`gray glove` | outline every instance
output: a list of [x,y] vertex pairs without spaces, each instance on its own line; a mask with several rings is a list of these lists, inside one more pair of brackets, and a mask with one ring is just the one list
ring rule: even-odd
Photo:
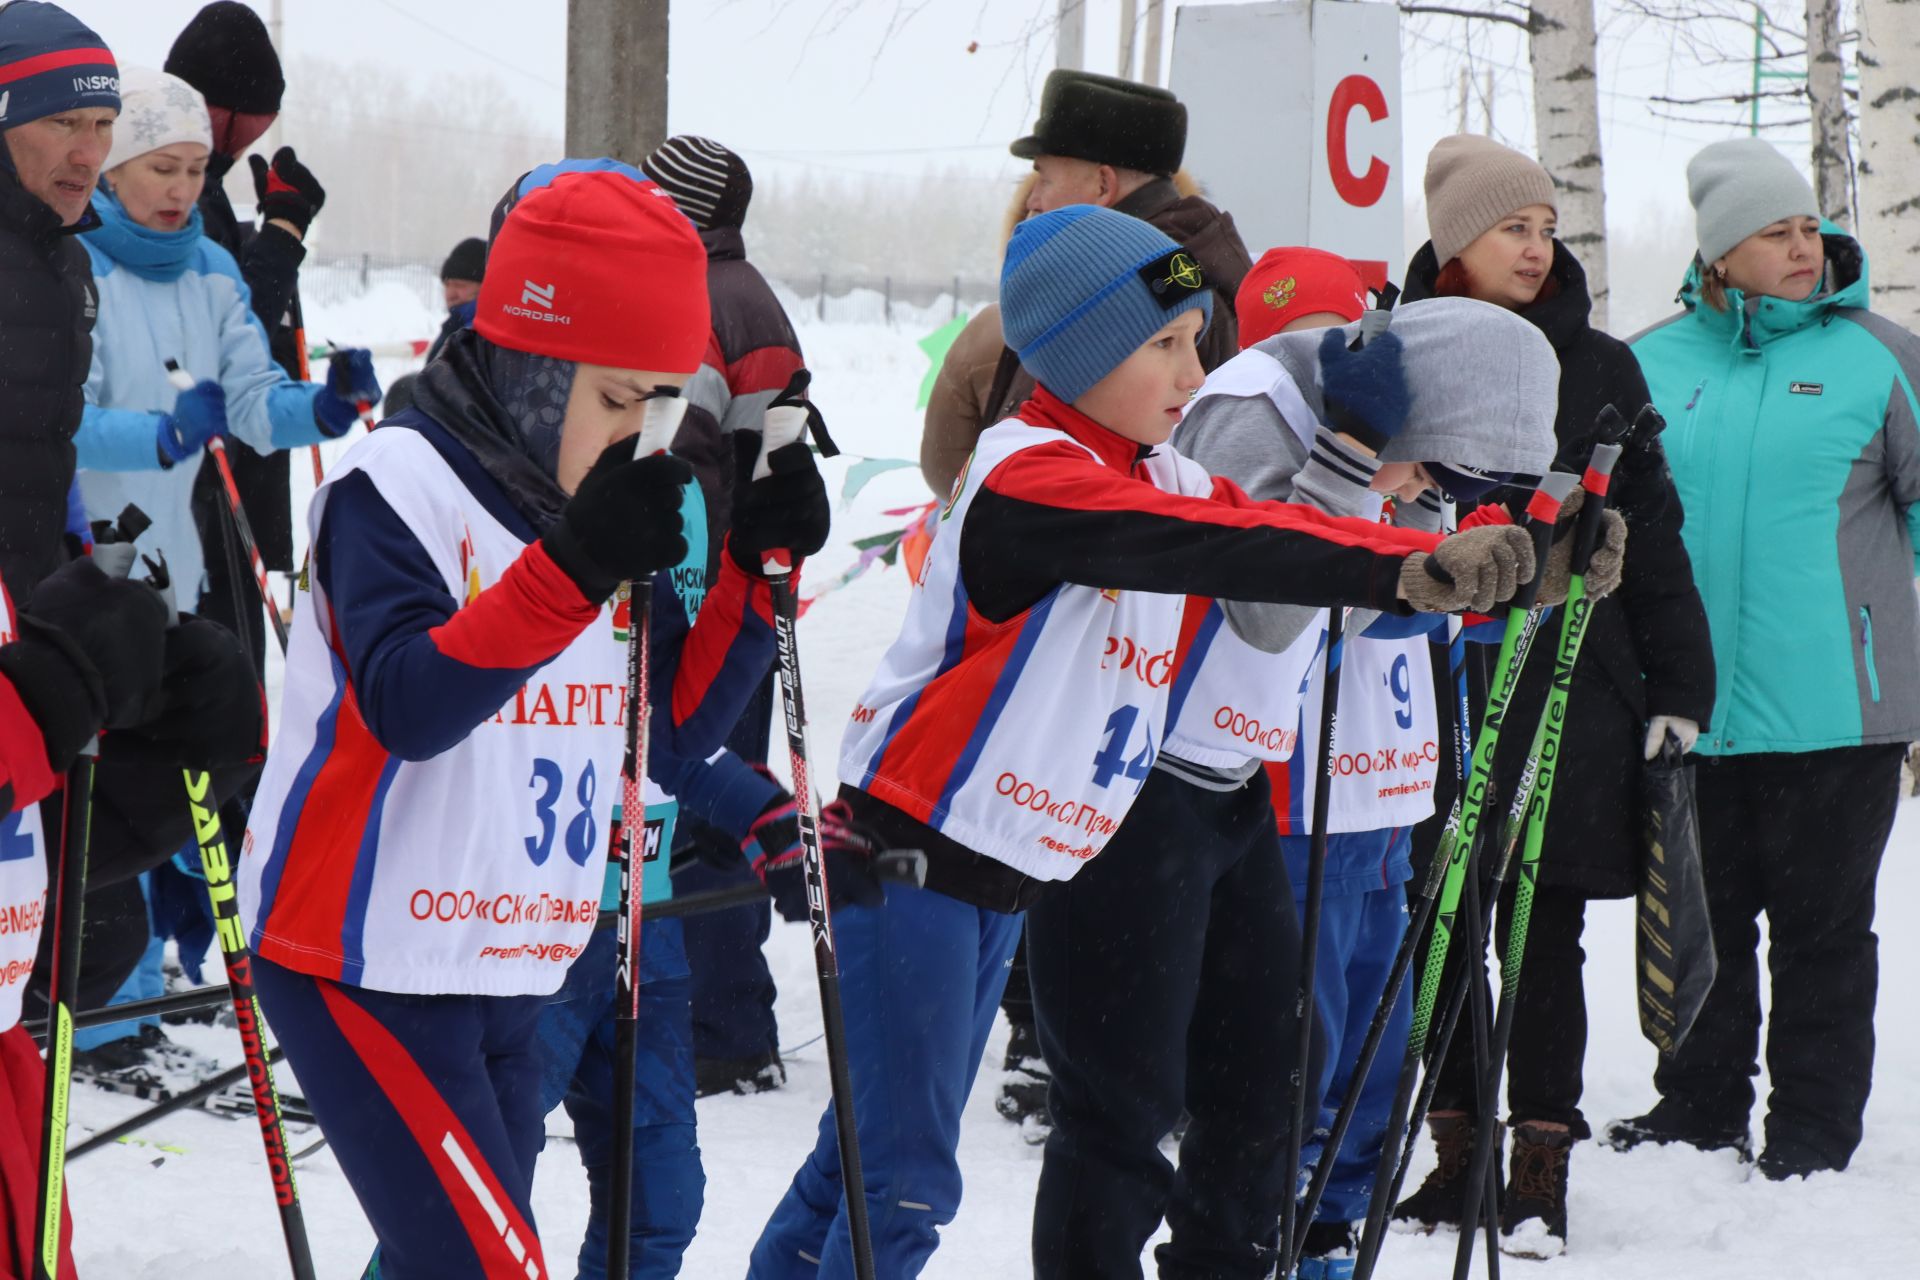
[[1487,612],[1514,595],[1520,586],[1533,578],[1536,567],[1530,534],[1514,525],[1488,525],[1456,533],[1444,539],[1432,553],[1415,553],[1407,557],[1399,576],[1400,593],[1417,611],[1437,613]]
[[[1575,525],[1585,497],[1585,488],[1576,485],[1560,508],[1556,523],[1556,531],[1538,596],[1538,604],[1557,607],[1565,602],[1569,590]],[[1592,600],[1603,598],[1618,587],[1622,574],[1627,531],[1624,519],[1618,511],[1608,509],[1603,515],[1599,538],[1591,556],[1585,578],[1585,595]]]

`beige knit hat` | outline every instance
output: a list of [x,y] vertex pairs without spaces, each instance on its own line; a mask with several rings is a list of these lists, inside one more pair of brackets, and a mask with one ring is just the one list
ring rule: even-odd
[[1557,210],[1557,194],[1548,172],[1532,158],[1480,135],[1458,134],[1442,138],[1429,154],[1425,178],[1430,234],[1438,263],[1444,266],[1483,233],[1514,212],[1531,205],[1544,204]]

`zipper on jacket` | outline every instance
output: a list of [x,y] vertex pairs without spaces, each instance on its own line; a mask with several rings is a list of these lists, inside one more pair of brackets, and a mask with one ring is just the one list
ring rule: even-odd
[[1691,451],[1696,432],[1698,411],[1708,380],[1704,378],[1697,383],[1689,400],[1683,409],[1682,429],[1677,440],[1674,452],[1683,459],[1690,457]]
[[1861,642],[1864,652],[1864,661],[1868,680],[1871,699],[1876,704],[1881,701],[1881,693],[1874,653],[1871,612],[1870,607],[1863,605],[1858,609],[1861,625]]

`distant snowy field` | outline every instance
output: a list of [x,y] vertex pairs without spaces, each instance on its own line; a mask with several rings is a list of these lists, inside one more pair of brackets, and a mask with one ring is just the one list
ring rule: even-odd
[[[1572,1156],[1571,1252],[1549,1264],[1504,1260],[1507,1275],[1592,1280],[1674,1275],[1697,1280],[1749,1280],[1756,1275],[1896,1277],[1915,1274],[1920,1250],[1920,1036],[1905,976],[1920,970],[1920,932],[1898,924],[1901,905],[1920,899],[1920,808],[1904,806],[1880,885],[1884,916],[1877,1086],[1867,1117],[1867,1139],[1849,1171],[1779,1187],[1747,1174],[1730,1156],[1657,1149],[1623,1156],[1586,1142]],[[208,1268],[253,1278],[288,1274],[258,1136],[251,1125],[193,1111],[155,1123],[128,1142],[70,1166],[77,1258],[83,1276],[170,1280]],[[699,1126],[707,1173],[706,1212],[682,1274],[695,1278],[743,1276],[752,1243],[812,1140],[829,1088],[806,928],[779,927],[768,950],[781,988],[779,1019],[789,1054],[789,1085],[773,1094],[702,1101]],[[966,1114],[961,1151],[967,1198],[926,1276],[973,1280],[1026,1274],[1032,1198],[1041,1158],[990,1105],[1006,1031],[997,1031]],[[843,449],[866,457],[916,458],[920,415],[912,406],[927,363],[913,341],[947,317],[937,308],[925,324],[801,326],[819,400]],[[818,602],[801,625],[816,766],[831,775],[842,724],[896,628],[909,590],[902,571],[881,569]],[[1654,1053],[1637,1032],[1631,976],[1633,921],[1628,902],[1596,904],[1586,932],[1592,1027],[1585,1108],[1592,1124],[1646,1109]],[[358,1275],[373,1242],[348,1185],[324,1150],[297,1170],[320,1276],[344,1280]],[[568,1277],[584,1224],[586,1187],[570,1142],[553,1142],[539,1168],[534,1205],[553,1273]],[[432,336],[439,318],[404,288],[379,285],[364,298],[310,317],[310,332],[347,343]],[[851,539],[900,523],[880,513],[927,500],[916,469],[882,476],[836,517],[835,544],[808,565],[809,580],[820,582],[852,561]],[[1415,1280],[1451,1275],[1453,1240],[1395,1236],[1383,1257],[1382,1276]],[[133,1100],[76,1087],[74,1141],[140,1109]],[[170,1034],[229,1063],[238,1059],[232,1032],[192,1026]],[[298,502],[310,491],[310,468],[294,466]],[[389,381],[416,362],[383,360],[380,372]],[[296,1129],[289,1141],[297,1151],[319,1135]],[[567,1135],[565,1113],[554,1114],[549,1133]],[[827,464],[836,493],[845,463]]]

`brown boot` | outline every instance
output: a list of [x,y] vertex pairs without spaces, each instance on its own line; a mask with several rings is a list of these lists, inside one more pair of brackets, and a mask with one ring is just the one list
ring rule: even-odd
[[1428,1127],[1436,1149],[1438,1163],[1415,1192],[1394,1208],[1394,1220],[1412,1222],[1428,1233],[1442,1226],[1459,1227],[1464,1211],[1463,1203],[1475,1133],[1472,1118],[1463,1115],[1428,1118]]
[[1554,1258],[1565,1251],[1568,1225],[1566,1200],[1568,1165],[1572,1141],[1570,1132],[1523,1123],[1513,1128],[1510,1173],[1501,1226],[1501,1250],[1513,1256],[1534,1259]]

